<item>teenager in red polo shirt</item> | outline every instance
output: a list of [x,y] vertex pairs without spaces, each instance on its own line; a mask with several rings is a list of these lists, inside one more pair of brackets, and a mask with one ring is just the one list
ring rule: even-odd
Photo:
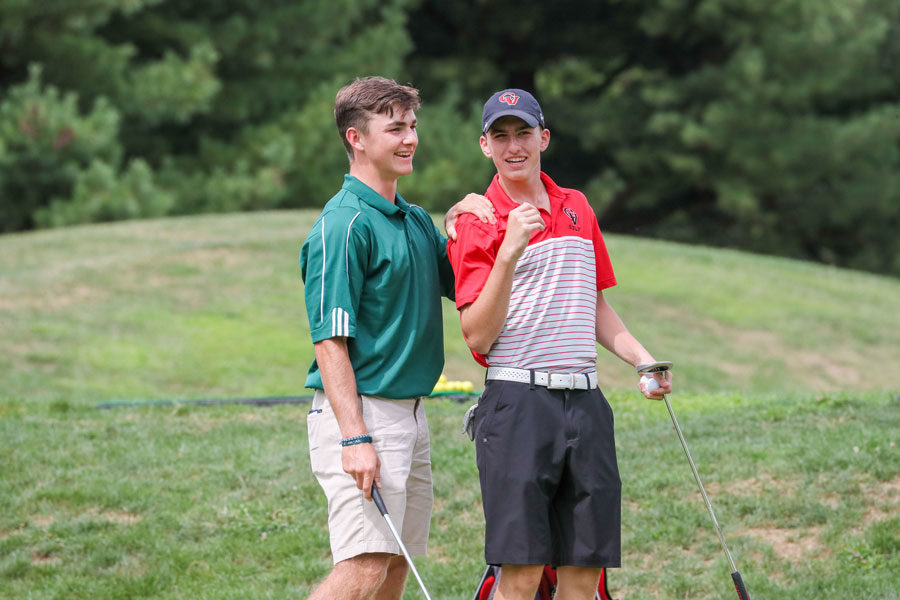
[[[653,356],[632,336],[601,292],[617,283],[594,212],[581,192],[557,186],[540,168],[540,156],[551,140],[538,102],[528,91],[510,89],[495,93],[484,105],[480,142],[483,153],[493,160],[497,173],[485,194],[496,210],[497,224],[487,224],[464,214],[457,223],[457,240],[449,244],[449,254],[456,276],[456,299],[464,336],[477,361],[487,367],[485,390],[475,413],[475,441],[486,524],[485,561],[503,566],[496,600],[533,599],[545,563],[558,567],[558,600],[593,599],[602,567],[620,567],[620,481],[615,453],[612,410],[596,384],[596,341],[632,366],[655,362]],[[671,390],[671,374],[658,375],[658,390],[640,389],[647,398],[660,399]]]

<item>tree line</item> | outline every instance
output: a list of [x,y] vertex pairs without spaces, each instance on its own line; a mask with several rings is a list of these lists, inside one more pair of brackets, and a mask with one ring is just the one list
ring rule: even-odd
[[93,0],[89,2],[0,2],[0,233],[119,219],[212,212],[322,206],[337,188],[348,165],[331,117],[335,90],[358,75],[380,74],[417,86],[422,93],[416,172],[402,182],[401,191],[409,200],[439,212],[467,192],[484,190],[493,169],[477,148],[481,102],[503,86],[532,89],[541,100],[552,137],[543,165],[561,185],[585,190],[605,231],[732,247],[900,276],[900,59],[900,4],[894,0],[559,0],[555,2],[396,0]]

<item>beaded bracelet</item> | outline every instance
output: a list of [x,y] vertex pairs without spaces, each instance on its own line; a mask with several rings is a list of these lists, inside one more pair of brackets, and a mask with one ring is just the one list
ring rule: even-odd
[[363,435],[352,436],[354,437],[345,438],[341,440],[341,446],[345,447],[360,444],[373,442],[371,435],[367,434],[361,434]]

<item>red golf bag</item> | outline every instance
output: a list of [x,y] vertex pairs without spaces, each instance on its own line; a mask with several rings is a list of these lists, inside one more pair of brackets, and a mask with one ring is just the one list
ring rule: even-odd
[[[495,586],[501,575],[501,567],[493,565],[488,565],[476,590],[473,600],[493,600]],[[557,584],[556,570],[548,565],[544,569],[534,600],[552,600]],[[595,596],[596,600],[613,600],[609,594],[607,585],[606,568],[601,570],[598,588]]]

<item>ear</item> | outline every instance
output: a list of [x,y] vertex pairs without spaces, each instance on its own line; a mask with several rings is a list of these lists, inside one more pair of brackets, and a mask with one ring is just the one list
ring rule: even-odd
[[550,138],[550,131],[545,128],[541,130],[541,140],[540,151],[542,152],[546,150],[549,144]]
[[492,156],[490,149],[487,143],[487,139],[485,135],[482,135],[479,140],[480,147],[483,153],[486,157],[491,158]]
[[345,136],[348,142],[354,150],[362,152],[365,150],[365,146],[362,135],[357,128],[351,127],[347,129]]

